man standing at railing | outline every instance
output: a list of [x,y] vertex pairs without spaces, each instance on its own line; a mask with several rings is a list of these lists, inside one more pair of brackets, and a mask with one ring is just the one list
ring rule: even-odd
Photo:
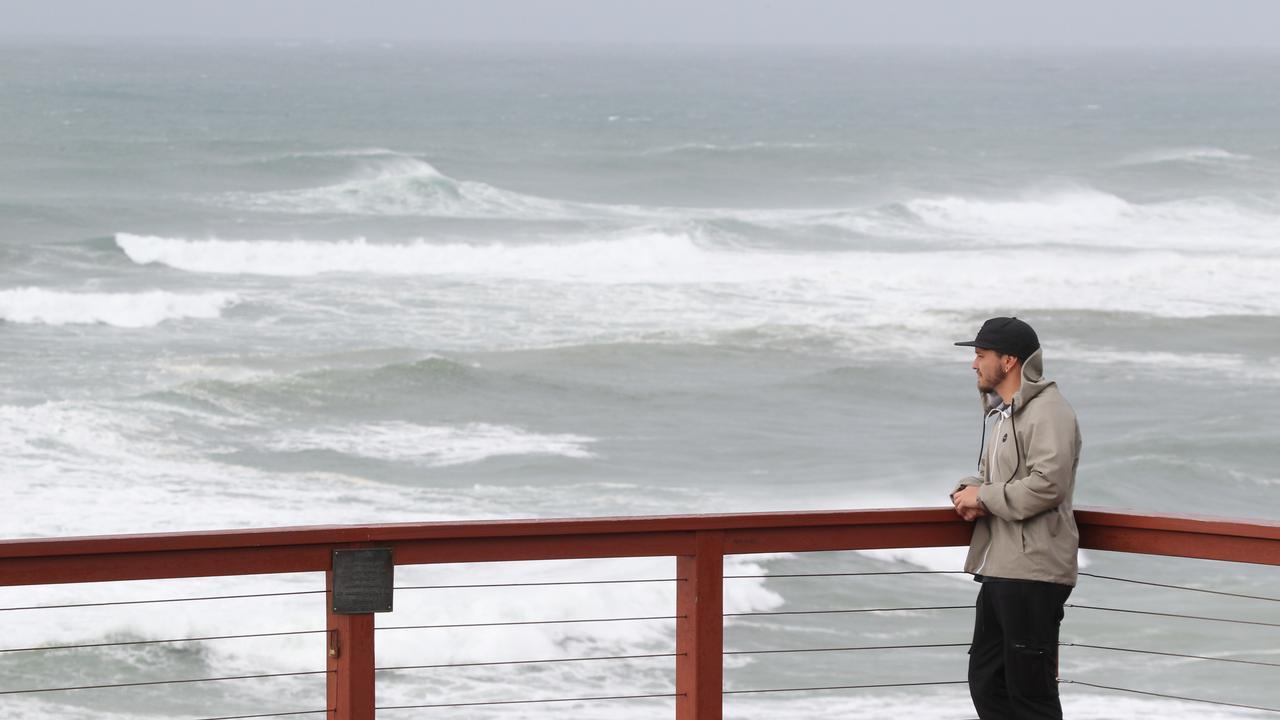
[[1076,582],[1078,535],[1072,510],[1072,496],[1081,443],[1076,415],[1054,384],[1043,379],[1041,346],[1032,326],[1014,317],[997,317],[984,323],[974,340],[955,344],[975,348],[974,368],[985,414],[977,476],[965,477],[950,495],[957,514],[975,524],[965,568],[980,582],[968,676],[971,697],[981,720],[1059,720],[1063,717],[1057,688],[1057,649],[1064,604]]

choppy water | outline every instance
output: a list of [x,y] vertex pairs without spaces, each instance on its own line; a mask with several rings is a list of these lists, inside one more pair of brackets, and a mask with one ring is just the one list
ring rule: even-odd
[[[1085,439],[1076,504],[1273,519],[1277,513],[1280,352],[1280,55],[1061,51],[541,50],[438,51],[341,45],[7,45],[0,47],[0,469],[8,505],[0,536],[22,537],[279,525],[475,518],[936,505],[973,462],[979,428],[967,355],[954,346],[990,315],[1017,313],[1040,330],[1048,369],[1078,410]],[[161,667],[189,677],[316,668],[324,649],[307,639],[0,658],[8,688],[146,679]],[[313,598],[262,605],[204,604],[196,614],[119,610],[5,617],[6,647],[312,627],[322,620]],[[380,637],[383,665],[667,651],[670,625],[650,623]],[[401,672],[381,677],[385,703],[666,691],[669,660],[532,670]],[[0,700],[3,717],[179,717],[311,707],[315,678],[174,693],[81,692]],[[656,584],[460,595],[400,594],[392,623],[669,613],[670,588]],[[1063,656],[1064,678],[1280,707],[1270,670],[1072,649]],[[963,648],[884,655],[788,655],[731,659],[729,685],[740,688],[963,679]],[[946,575],[846,580],[741,580],[729,588],[729,611],[967,603],[976,588]],[[971,615],[939,613],[730,623],[731,649],[965,641]],[[1064,640],[1275,660],[1274,632],[1071,611]],[[963,689],[733,697],[735,717],[966,717]],[[1089,553],[1090,571],[1274,595],[1275,573],[1243,566]],[[508,567],[402,570],[399,581],[669,577],[668,561],[585,562]],[[1073,601],[1277,620],[1274,606],[1084,580]],[[750,558],[737,573],[958,568],[957,550]],[[1073,718],[1246,717],[1247,713],[1075,688],[1064,693]],[[315,577],[93,587],[94,599],[318,587]],[[576,707],[573,717],[654,717],[667,712],[661,701]],[[86,587],[2,592],[4,607],[84,599]],[[569,713],[530,705],[514,715]]]

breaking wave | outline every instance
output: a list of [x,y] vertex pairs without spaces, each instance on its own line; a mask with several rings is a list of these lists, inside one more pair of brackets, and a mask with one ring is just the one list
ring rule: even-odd
[[219,318],[222,310],[238,302],[235,295],[226,293],[181,294],[162,291],[127,293],[74,293],[27,287],[0,291],[0,320],[15,323],[57,325],[80,324],[102,324],[123,328],[139,328],[152,327],[171,320]]
[[[565,220],[615,215],[628,212],[626,206],[611,206],[569,202],[504,190],[482,182],[458,180],[445,175],[428,163],[408,156],[399,156],[378,161],[377,167],[351,180],[320,187],[261,192],[233,192],[214,197],[214,203],[259,211],[306,215],[321,214],[384,216],[424,216],[448,218],[492,218],[534,220]],[[380,154],[370,150],[369,155],[377,158]]]
[[273,444],[276,449],[285,451],[330,450],[378,460],[408,462],[429,467],[442,467],[480,462],[489,458],[507,456],[547,455],[578,459],[595,457],[588,447],[596,438],[570,434],[541,434],[528,432],[516,427],[483,423],[472,423],[460,426],[425,426],[402,422],[389,422],[357,426],[293,432],[280,437]]
[[[1280,215],[1211,196],[1150,203],[1131,202],[1117,195],[1086,187],[1059,189],[1032,188],[1016,196],[991,198],[956,195],[916,197],[868,207],[739,209],[596,204],[555,199],[498,188],[487,183],[451,178],[423,160],[378,149],[341,151],[355,158],[369,158],[372,165],[356,178],[328,186],[254,193],[242,192],[219,195],[215,202],[259,211],[309,215],[402,216],[510,220],[611,221],[627,227],[697,223],[738,222],[788,235],[824,227],[866,238],[969,245],[1058,244],[1129,248],[1276,250],[1280,234]],[[1249,158],[1216,148],[1184,148],[1150,152],[1142,162],[1197,161],[1241,161]],[[685,146],[707,150],[718,146]]]
[[[678,302],[686,314],[738,323],[747,316],[777,324],[852,323],[862,326],[883,312],[886,318],[919,309],[971,311],[1000,302],[996,297],[1017,298],[1020,305],[1041,309],[1123,311],[1178,317],[1232,314],[1280,314],[1280,296],[1269,290],[1280,273],[1280,255],[1139,249],[1119,253],[1110,247],[1022,245],[996,253],[965,247],[919,252],[846,250],[801,252],[737,247],[700,232],[633,231],[575,243],[436,244],[425,242],[377,244],[359,240],[341,242],[193,240],[119,234],[116,242],[137,263],[158,263],[191,272],[291,276],[346,272],[386,276],[449,276],[484,282],[513,280],[612,287],[612,295],[589,299],[593,306],[603,301],[616,322]],[[749,287],[750,294],[735,293],[730,305],[710,290]],[[551,294],[538,302],[580,302],[586,296]],[[654,285],[671,289],[660,297],[652,297]],[[674,317],[664,309],[660,317],[668,324]],[[682,299],[667,297],[678,290]]]
[[381,275],[457,275],[602,282],[636,280],[670,281],[678,278],[699,279],[712,267],[714,251],[704,248],[699,233],[669,233],[658,231],[635,231],[602,239],[571,243],[492,244],[432,243],[421,240],[405,243],[372,243],[362,238],[339,242],[297,241],[196,240],[118,233],[115,243],[137,264],[160,264],[191,272],[244,275],[306,276],[330,273],[361,273]]
[[1170,249],[1218,251],[1227,250],[1280,251],[1280,217],[1217,198],[1201,198],[1153,203],[1134,203],[1112,194],[1084,188],[1009,199],[984,199],[953,196],[913,199],[898,206],[906,218],[889,216],[868,227],[867,216],[854,216],[854,227],[860,231],[915,234],[978,244],[1057,244],[1096,247]]

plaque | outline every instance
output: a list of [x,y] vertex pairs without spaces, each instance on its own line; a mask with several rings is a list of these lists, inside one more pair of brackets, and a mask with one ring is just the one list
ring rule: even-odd
[[390,548],[333,550],[333,603],[332,612],[336,614],[354,614],[392,612],[393,584],[394,574],[392,552]]

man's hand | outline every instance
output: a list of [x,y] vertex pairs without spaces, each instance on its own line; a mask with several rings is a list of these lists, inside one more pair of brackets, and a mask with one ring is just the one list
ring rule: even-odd
[[971,522],[988,514],[985,508],[979,500],[979,486],[971,485],[963,488],[952,495],[955,511],[965,520]]

